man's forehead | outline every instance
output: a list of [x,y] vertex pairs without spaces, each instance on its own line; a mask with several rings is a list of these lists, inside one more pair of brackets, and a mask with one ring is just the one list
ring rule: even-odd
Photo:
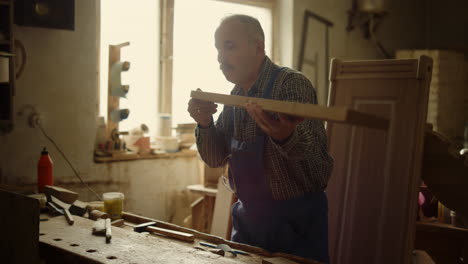
[[223,21],[217,29],[215,33],[215,38],[218,38],[229,39],[233,41],[242,37],[246,37],[247,33],[246,28],[244,24],[236,20],[230,20],[226,21]]

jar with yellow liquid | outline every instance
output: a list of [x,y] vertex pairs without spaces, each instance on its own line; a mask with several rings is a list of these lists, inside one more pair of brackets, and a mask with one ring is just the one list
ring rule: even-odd
[[103,194],[104,207],[104,211],[109,214],[111,220],[114,220],[122,218],[124,195],[123,193],[115,192],[109,192]]

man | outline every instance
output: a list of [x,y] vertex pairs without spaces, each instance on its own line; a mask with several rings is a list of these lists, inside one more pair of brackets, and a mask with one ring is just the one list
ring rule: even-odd
[[[215,125],[212,116],[217,110],[217,104],[193,99],[189,101],[188,111],[198,124],[196,131],[198,149],[203,160],[211,167],[219,167],[229,163],[229,181],[239,200],[232,207],[233,228],[231,237],[233,241],[261,247],[274,252],[284,252],[310,258],[328,263],[327,200],[324,190],[332,170],[333,162],[327,151],[327,141],[323,123],[317,120],[306,120],[281,114],[265,112],[260,106],[249,103],[246,108],[225,106]],[[237,95],[307,103],[316,103],[316,95],[313,87],[304,75],[294,70],[281,68],[276,65],[264,54],[264,34],[259,22],[254,18],[243,15],[234,15],[225,18],[215,32],[215,44],[221,69],[227,80],[235,84],[231,94]]]

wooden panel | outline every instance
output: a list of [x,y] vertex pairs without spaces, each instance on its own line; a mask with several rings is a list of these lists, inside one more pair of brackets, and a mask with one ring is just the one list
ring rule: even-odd
[[219,178],[218,183],[218,191],[216,197],[213,215],[211,230],[211,234],[219,236],[229,240],[230,238],[232,226],[231,209],[232,204],[234,203],[235,197],[234,193],[233,193],[225,187],[221,178]]
[[111,83],[112,77],[112,67],[115,63],[120,62],[121,56],[121,48],[130,45],[129,41],[116,45],[109,45],[109,54],[108,77],[108,102],[107,121],[107,125],[106,140],[111,140],[111,133],[115,128],[118,132],[119,127],[118,122],[114,122],[111,118],[111,112],[116,109],[119,109],[119,97],[112,96],[112,87]]
[[410,263],[413,242],[417,192],[419,184],[425,121],[427,110],[428,90],[431,74],[431,58],[421,56],[421,60],[397,60],[345,62],[337,60],[332,60],[329,106],[349,107],[354,110],[374,114],[390,120],[389,130],[375,130],[363,127],[347,126],[341,124],[327,123],[330,153],[335,158],[335,166],[327,190],[329,201],[329,233],[330,253],[333,263]]
[[344,123],[360,125],[381,129],[388,129],[388,120],[368,113],[363,113],[343,106],[331,107],[327,107],[318,105],[283,101],[251,97],[219,94],[192,90],[191,95],[192,98],[235,106],[244,107],[248,102],[255,103],[261,106],[264,110],[299,116],[306,118],[323,120]]
[[196,184],[194,185],[188,185],[187,188],[190,191],[196,193],[214,197],[217,195],[218,191],[217,189],[209,187],[205,187],[204,185],[200,184]]
[[1,214],[0,221],[0,225],[3,229],[1,234],[0,243],[0,263],[38,263],[39,214],[39,203],[37,199],[6,191],[0,189],[0,210]]
[[177,239],[182,241],[191,242],[191,243],[194,242],[195,238],[193,234],[190,234],[178,231],[171,230],[162,228],[149,226],[149,227],[146,228],[146,231],[153,232],[157,234],[161,234],[167,236],[167,237]]

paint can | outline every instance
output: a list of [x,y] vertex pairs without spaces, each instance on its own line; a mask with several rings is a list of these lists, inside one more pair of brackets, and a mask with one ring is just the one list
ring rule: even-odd
[[114,220],[122,218],[124,196],[124,194],[119,192],[118,192],[108,192],[103,194],[104,207],[104,211],[110,216],[111,220]]

